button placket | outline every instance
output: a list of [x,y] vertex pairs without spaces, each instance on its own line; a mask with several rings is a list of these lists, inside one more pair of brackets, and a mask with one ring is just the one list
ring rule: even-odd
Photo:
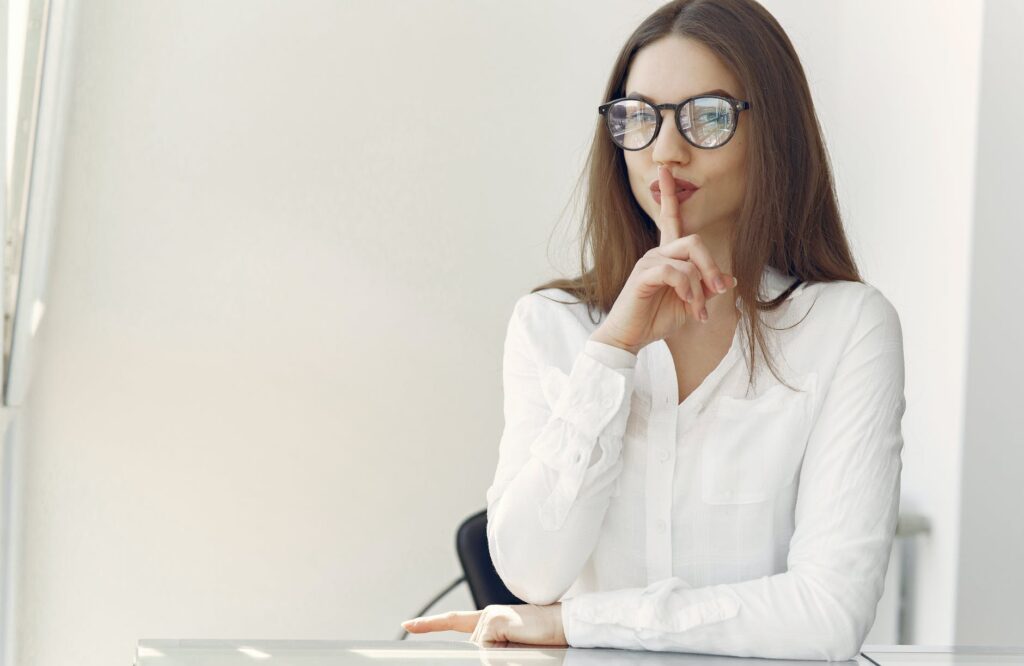
[[671,577],[672,571],[671,518],[673,490],[674,465],[665,463],[671,459],[676,440],[677,394],[674,363],[664,340],[651,345],[650,374],[654,407],[652,411],[649,428],[646,481],[648,489],[646,507],[647,578],[649,583]]

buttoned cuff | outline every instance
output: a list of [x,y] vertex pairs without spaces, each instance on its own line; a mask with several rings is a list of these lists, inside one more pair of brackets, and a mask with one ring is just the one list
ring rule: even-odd
[[674,633],[683,632],[698,626],[717,623],[736,616],[739,612],[739,602],[732,596],[707,588],[695,590],[684,580],[674,577],[659,581],[645,588],[633,588],[581,594],[562,601],[562,614],[563,630],[570,647],[626,647],[635,643],[636,632],[653,633]]
[[638,360],[638,356],[627,350],[611,345],[592,340],[588,340],[585,344],[583,351],[596,360],[611,368],[622,369],[626,369],[635,368]]
[[[558,478],[549,496],[541,502],[541,522],[545,529],[556,530],[563,524],[582,487],[588,470],[593,469],[596,475],[620,463],[622,442],[629,414],[634,381],[635,368],[614,368],[606,364],[603,359],[623,362],[622,356],[595,348],[602,361],[590,355],[586,349],[579,353],[568,376],[553,366],[542,374],[542,387],[552,409],[553,419],[531,446],[530,451],[548,467],[558,472]],[[594,462],[595,446],[600,443],[602,457]]]
[[[567,421],[587,437],[596,441],[599,435],[621,437],[625,430],[634,383],[636,356],[624,350],[589,340],[582,351],[577,357],[566,384],[553,408],[553,414]],[[618,364],[630,362],[621,355],[631,356],[633,365],[628,367],[614,367]]]
[[605,624],[597,624],[583,619],[579,616],[587,611],[582,610],[586,605],[586,600],[579,597],[574,597],[561,600],[561,611],[564,636],[568,645],[575,648],[585,648],[606,647],[622,649],[645,649],[637,640],[633,631],[627,627]]

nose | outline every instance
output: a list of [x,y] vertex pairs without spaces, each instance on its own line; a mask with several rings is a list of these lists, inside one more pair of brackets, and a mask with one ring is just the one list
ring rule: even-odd
[[670,109],[660,109],[659,111],[662,115],[661,127],[653,143],[652,160],[657,163],[665,164],[673,162],[685,164],[689,162],[692,148],[679,131],[675,118],[675,112]]

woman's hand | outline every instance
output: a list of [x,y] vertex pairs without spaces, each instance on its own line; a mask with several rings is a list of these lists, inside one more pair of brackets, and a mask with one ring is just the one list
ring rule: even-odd
[[412,633],[424,633],[449,630],[471,633],[470,641],[480,645],[507,642],[535,645],[567,646],[561,618],[561,602],[541,607],[533,604],[519,605],[490,605],[479,611],[457,611],[412,619],[402,623],[403,628]]
[[664,338],[685,323],[687,315],[706,321],[705,300],[736,286],[736,279],[720,271],[702,240],[695,234],[679,237],[682,227],[674,179],[666,167],[659,167],[662,206],[660,219],[661,237],[659,246],[648,251],[635,265],[606,319],[592,335],[590,339],[615,345],[634,353],[651,342]]

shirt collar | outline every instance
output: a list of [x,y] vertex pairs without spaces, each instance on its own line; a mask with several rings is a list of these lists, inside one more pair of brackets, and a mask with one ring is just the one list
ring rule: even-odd
[[[773,300],[795,281],[794,277],[784,273],[777,268],[767,263],[763,269],[758,299],[763,302]],[[741,299],[737,297],[735,303],[736,307],[745,313],[741,307]]]
[[766,264],[762,274],[761,289],[760,287],[761,300],[771,300],[775,298],[780,294],[794,282],[794,277],[783,272],[779,269],[769,264]]

